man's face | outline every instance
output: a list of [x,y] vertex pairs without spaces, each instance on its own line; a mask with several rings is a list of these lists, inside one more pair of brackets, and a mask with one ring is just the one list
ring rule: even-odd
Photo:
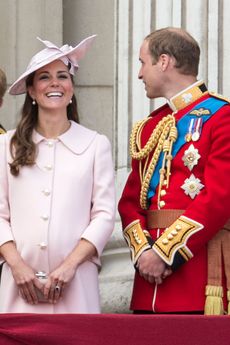
[[162,79],[162,72],[161,70],[159,61],[155,63],[153,63],[153,59],[149,51],[149,45],[148,41],[145,40],[142,45],[140,49],[140,54],[139,59],[141,63],[141,67],[139,71],[138,78],[142,80],[145,85],[146,95],[149,98],[154,98],[161,97],[162,95],[161,89]]

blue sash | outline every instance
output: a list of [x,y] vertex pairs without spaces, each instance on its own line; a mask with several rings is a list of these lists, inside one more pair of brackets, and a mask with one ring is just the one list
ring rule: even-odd
[[[212,115],[213,115],[223,106],[229,102],[217,98],[211,97],[198,104],[180,119],[177,123],[178,137],[176,141],[173,146],[172,155],[174,157],[183,145],[187,143],[185,138],[190,122],[192,118],[196,119],[199,118],[195,115],[191,114],[192,111],[197,110],[201,108],[208,109],[210,113],[207,115],[201,115],[203,123],[204,123],[210,119]],[[159,183],[159,170],[162,165],[163,156],[163,152],[161,152],[158,162],[156,165],[154,172],[151,179],[147,196],[148,200],[155,195],[156,189]]]

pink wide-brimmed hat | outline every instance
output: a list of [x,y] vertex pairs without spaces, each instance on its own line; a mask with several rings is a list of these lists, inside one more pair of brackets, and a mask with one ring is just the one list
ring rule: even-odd
[[12,95],[17,95],[22,94],[27,92],[26,84],[26,80],[30,74],[34,72],[44,66],[54,61],[59,59],[63,61],[66,65],[70,65],[70,73],[74,75],[79,66],[78,61],[83,58],[86,52],[91,45],[93,40],[95,39],[96,35],[91,35],[93,36],[88,37],[82,41],[75,47],[70,46],[66,44],[59,48],[50,41],[42,40],[37,37],[41,42],[45,44],[46,48],[45,48],[33,56],[30,62],[25,71],[11,86],[8,91]]

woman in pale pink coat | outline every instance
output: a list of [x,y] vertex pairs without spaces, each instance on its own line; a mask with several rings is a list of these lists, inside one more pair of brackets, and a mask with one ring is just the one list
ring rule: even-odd
[[66,45],[60,48],[47,41],[42,41],[47,47],[33,57],[26,71],[11,87],[9,92],[14,95],[26,93],[21,119],[16,129],[0,136],[0,260],[4,261],[0,289],[0,312],[5,313],[100,313],[98,281],[98,268],[100,264],[100,255],[113,230],[115,206],[114,177],[110,145],[107,138],[78,124],[72,76],[78,67],[78,60],[82,58],[95,36],[91,36],[83,41],[75,48]]

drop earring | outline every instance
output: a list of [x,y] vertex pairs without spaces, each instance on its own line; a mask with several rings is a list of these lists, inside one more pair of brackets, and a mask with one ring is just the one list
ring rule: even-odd
[[36,105],[36,103],[35,99],[33,99],[32,104],[32,105]]
[[72,104],[72,99],[70,99],[69,104]]

